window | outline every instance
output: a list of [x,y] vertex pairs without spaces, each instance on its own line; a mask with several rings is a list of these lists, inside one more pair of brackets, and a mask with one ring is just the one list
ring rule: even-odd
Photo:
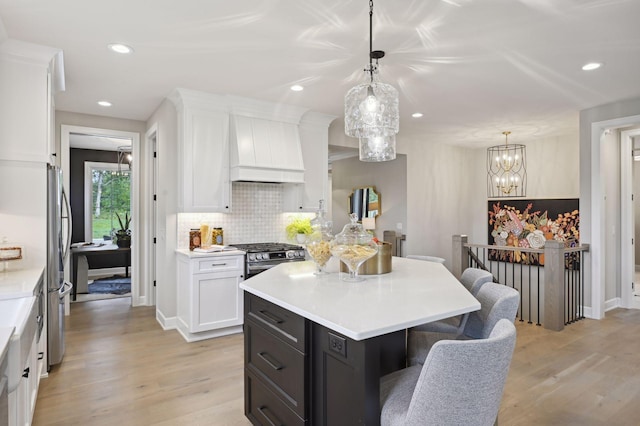
[[120,227],[117,214],[124,220],[126,214],[130,214],[131,171],[125,168],[118,171],[118,163],[107,163],[85,162],[85,240],[96,242],[110,240],[115,232]]

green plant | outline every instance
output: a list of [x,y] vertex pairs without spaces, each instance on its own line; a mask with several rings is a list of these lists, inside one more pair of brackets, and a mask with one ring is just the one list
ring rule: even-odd
[[312,226],[311,228],[310,218],[293,218],[291,222],[286,226],[286,232],[289,239],[295,239],[297,234],[305,234],[307,235],[313,232]]
[[120,215],[116,212],[116,214],[120,227],[121,228],[116,231],[116,235],[120,237],[127,235],[130,235],[130,231],[129,227],[131,222],[131,218],[128,214],[128,212],[125,212],[125,218],[124,223]]

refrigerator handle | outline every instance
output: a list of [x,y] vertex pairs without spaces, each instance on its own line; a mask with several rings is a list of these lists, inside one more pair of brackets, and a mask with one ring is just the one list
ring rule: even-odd
[[59,298],[63,300],[65,296],[71,292],[73,288],[73,284],[68,281],[64,281],[63,285],[59,290]]
[[67,228],[67,234],[66,243],[63,252],[63,263],[66,262],[67,258],[69,254],[71,244],[72,224],[72,218],[71,213],[70,204],[63,186],[62,190],[63,208],[66,212],[66,215],[63,214],[61,217],[62,220],[66,220],[68,225]]

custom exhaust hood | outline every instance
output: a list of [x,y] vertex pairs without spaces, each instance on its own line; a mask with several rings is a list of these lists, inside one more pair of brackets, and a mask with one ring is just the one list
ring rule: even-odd
[[289,121],[237,114],[232,112],[230,119],[230,181],[268,182],[275,183],[304,183],[304,167],[298,123],[302,113],[293,120]]

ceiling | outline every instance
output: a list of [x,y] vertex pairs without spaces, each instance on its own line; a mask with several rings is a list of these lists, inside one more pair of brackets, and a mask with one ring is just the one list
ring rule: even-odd
[[[368,2],[364,0],[187,0],[178,2],[174,0],[89,2],[84,0],[0,0],[0,40],[7,37],[63,49],[67,90],[56,95],[56,108],[60,110],[146,121],[172,89],[178,87],[293,104],[342,117],[344,93],[365,78],[363,70],[368,60]],[[576,132],[579,110],[640,95],[638,72],[640,65],[640,0],[376,0],[374,7],[374,49],[387,51],[381,62],[381,80],[394,85],[400,92],[400,138],[473,146],[502,143],[502,130],[512,130],[511,141],[526,141]],[[117,55],[106,48],[112,42],[126,43],[136,49],[132,55]],[[598,70],[585,72],[580,67],[591,60],[605,64]],[[99,107],[96,102],[105,99],[114,104],[109,108]],[[295,93],[288,88],[297,83],[306,89]],[[423,112],[424,118],[411,118],[413,112]]]

